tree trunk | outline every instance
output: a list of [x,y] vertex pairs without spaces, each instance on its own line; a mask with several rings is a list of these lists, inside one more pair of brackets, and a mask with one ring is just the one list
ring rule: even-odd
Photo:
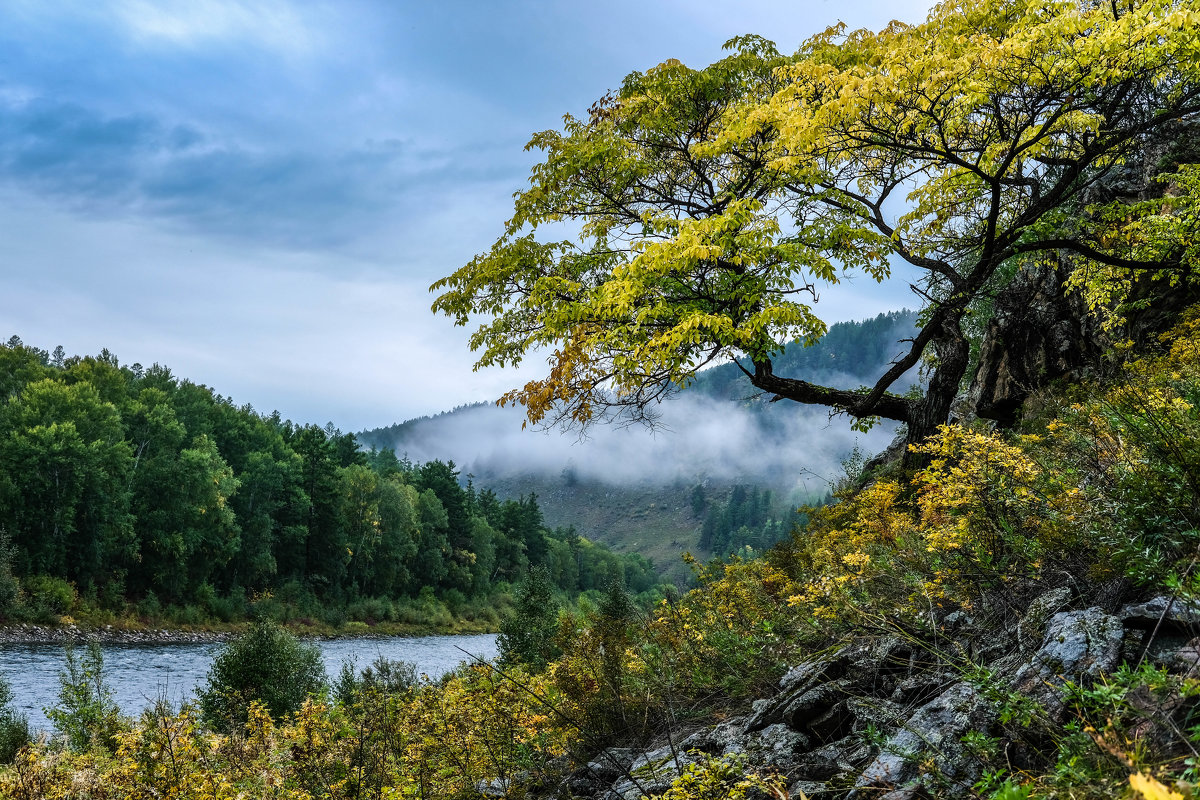
[[929,460],[925,457],[918,457],[909,450],[910,445],[919,444],[935,433],[938,427],[947,422],[951,407],[969,363],[970,345],[960,328],[959,316],[955,315],[944,322],[941,331],[933,343],[937,364],[922,398],[910,407],[903,460],[905,468],[918,468]]

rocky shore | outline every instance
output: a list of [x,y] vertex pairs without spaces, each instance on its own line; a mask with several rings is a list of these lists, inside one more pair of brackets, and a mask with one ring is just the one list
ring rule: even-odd
[[105,644],[196,644],[227,641],[233,635],[225,632],[160,629],[127,630],[106,626],[99,628],[88,628],[74,625],[49,626],[29,624],[22,624],[0,628],[0,644],[82,643],[95,640]]

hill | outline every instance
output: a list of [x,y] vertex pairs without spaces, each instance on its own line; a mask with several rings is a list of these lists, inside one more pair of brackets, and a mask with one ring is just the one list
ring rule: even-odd
[[[537,495],[549,526],[572,526],[584,536],[607,544],[617,552],[639,552],[676,579],[686,571],[678,556],[686,550],[706,559],[716,552],[702,536],[706,515],[691,513],[692,494],[699,485],[714,503],[726,503],[737,485],[772,491],[771,507],[765,517],[780,525],[789,519],[797,506],[818,502],[829,493],[831,479],[842,471],[842,461],[856,449],[867,452],[881,451],[893,438],[893,429],[884,426],[867,434],[854,433],[843,419],[831,419],[824,411],[753,394],[736,364],[724,364],[702,371],[694,383],[663,404],[656,432],[634,427],[596,427],[582,440],[577,434],[522,430],[522,412],[480,403],[356,434],[360,443],[367,448],[390,449],[416,462],[432,459],[451,460],[461,467],[463,478],[486,484],[504,498]],[[776,361],[795,374],[847,388],[856,387],[894,357],[901,340],[913,334],[917,314],[899,310],[862,321],[836,323],[816,346],[789,345]]]

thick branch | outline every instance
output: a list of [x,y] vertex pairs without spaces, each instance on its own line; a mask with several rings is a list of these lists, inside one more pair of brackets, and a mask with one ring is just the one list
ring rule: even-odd
[[1174,261],[1145,261],[1123,258],[1095,249],[1080,241],[1069,239],[1050,239],[1016,246],[1013,250],[1019,253],[1038,252],[1053,250],[1067,250],[1102,264],[1132,271],[1144,271],[1149,270],[1162,271],[1182,268],[1180,264]]
[[754,372],[749,374],[752,385],[783,398],[806,404],[823,405],[837,409],[857,418],[877,416],[905,423],[910,419],[913,404],[911,400],[890,394],[882,394],[875,400],[871,395],[856,391],[838,389],[817,385],[798,379],[779,377],[774,374],[772,362],[768,359],[754,361]]

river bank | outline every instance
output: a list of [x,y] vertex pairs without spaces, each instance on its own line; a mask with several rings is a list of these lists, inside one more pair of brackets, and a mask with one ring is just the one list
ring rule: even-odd
[[20,624],[0,628],[0,644],[26,644],[79,643],[95,640],[105,644],[191,644],[224,642],[236,635],[235,631],[186,630],[149,628],[136,630],[116,628],[109,626],[94,628],[75,625],[52,626],[28,624]]
[[[82,643],[95,640],[103,644],[156,645],[222,643],[240,634],[251,625],[251,620],[235,623],[224,623],[219,627],[195,627],[90,625],[75,623],[44,625],[29,623],[12,623],[0,627],[0,644],[21,644]],[[345,639],[381,639],[385,638],[493,634],[497,632],[495,625],[483,621],[457,619],[452,626],[427,626],[393,623],[366,624],[352,621],[338,628],[298,624],[282,625],[301,638],[333,641]]]
[[[223,649],[215,634],[204,640],[164,640],[144,638],[152,633],[179,637],[181,631],[142,631],[143,638],[102,640],[103,679],[123,715],[135,718],[161,698],[175,707],[194,697],[197,688],[206,681],[214,657]],[[413,663],[418,675],[423,674],[434,680],[464,661],[494,658],[497,653],[496,638],[493,634],[444,636],[379,636],[315,640],[328,680],[335,680],[345,662],[360,670],[380,658]],[[0,675],[10,683],[14,696],[13,709],[27,717],[33,730],[49,732],[52,726],[44,712],[60,703],[60,673],[66,668],[63,644],[70,640],[60,639],[18,642],[0,639]]]

